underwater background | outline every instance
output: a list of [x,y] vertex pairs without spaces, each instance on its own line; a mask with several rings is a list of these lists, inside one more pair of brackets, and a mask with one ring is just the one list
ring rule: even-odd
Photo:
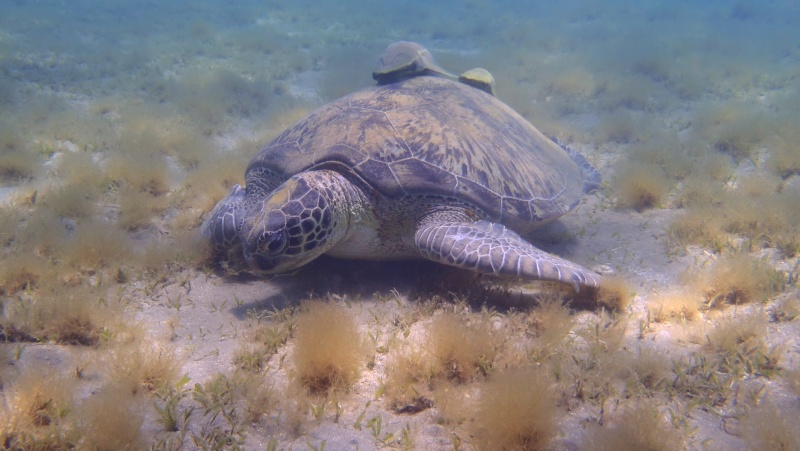
[[[657,444],[664,449],[800,448],[800,438],[785,420],[800,414],[800,303],[796,284],[800,251],[800,1],[403,1],[37,1],[3,0],[0,10],[0,390],[0,437],[6,447],[97,448],[287,447],[456,449],[476,448],[631,449]],[[371,72],[385,46],[400,39],[420,42],[453,74],[483,66],[496,77],[496,95],[550,137],[583,153],[604,177],[603,188],[542,238],[555,253],[621,277],[602,309],[572,311],[546,296],[526,307],[471,298],[469,294],[417,296],[400,268],[343,267],[324,262],[294,291],[283,282],[223,278],[213,272],[196,229],[218,200],[243,179],[246,163],[267,142],[298,119],[335,98],[373,84]],[[322,342],[341,347],[319,351],[348,364],[318,365],[300,350]],[[349,271],[364,272],[364,302],[355,308]],[[438,346],[455,336],[470,349],[450,352]],[[324,330],[325,318],[340,318],[343,330]],[[502,403],[517,396],[530,401],[512,408]],[[333,376],[303,375],[337,368]],[[531,417],[536,425],[513,423]]]

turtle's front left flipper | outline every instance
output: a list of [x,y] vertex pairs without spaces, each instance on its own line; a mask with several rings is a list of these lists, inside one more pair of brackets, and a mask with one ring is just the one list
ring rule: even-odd
[[480,273],[555,281],[571,285],[577,292],[582,287],[596,287],[600,284],[601,276],[586,268],[541,250],[526,241],[516,233],[499,224],[494,224],[487,221],[472,222],[458,222],[430,223],[419,228],[415,235],[415,242],[422,256],[426,258],[440,263],[472,270]]

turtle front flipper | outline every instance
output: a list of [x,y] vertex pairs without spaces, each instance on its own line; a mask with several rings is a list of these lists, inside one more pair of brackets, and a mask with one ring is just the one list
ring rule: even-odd
[[486,221],[471,222],[451,222],[429,223],[419,228],[415,235],[415,242],[423,257],[441,263],[475,271],[480,273],[555,281],[571,285],[577,292],[582,287],[598,287],[601,276],[579,265],[540,250],[506,227]]

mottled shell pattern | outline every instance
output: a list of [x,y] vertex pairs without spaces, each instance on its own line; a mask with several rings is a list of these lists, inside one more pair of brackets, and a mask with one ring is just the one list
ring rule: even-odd
[[579,165],[583,159],[577,160],[500,100],[472,86],[436,76],[420,76],[397,82],[367,88],[329,103],[293,125],[264,148],[250,163],[247,170],[247,188],[260,185],[258,178],[267,170],[287,177],[303,171],[326,168],[340,172],[370,192],[390,198],[409,196],[437,196],[467,203],[484,212],[491,221],[502,223],[521,232],[535,229],[541,223],[558,217],[575,207],[584,191],[584,169]]

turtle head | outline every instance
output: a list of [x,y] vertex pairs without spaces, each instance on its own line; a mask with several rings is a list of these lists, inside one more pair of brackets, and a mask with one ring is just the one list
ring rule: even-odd
[[291,178],[272,192],[268,198],[254,205],[242,224],[240,235],[242,240],[244,258],[253,272],[270,274],[290,271],[306,264],[328,250],[331,246],[335,224],[329,201],[321,190],[312,187],[307,179],[296,176]]

